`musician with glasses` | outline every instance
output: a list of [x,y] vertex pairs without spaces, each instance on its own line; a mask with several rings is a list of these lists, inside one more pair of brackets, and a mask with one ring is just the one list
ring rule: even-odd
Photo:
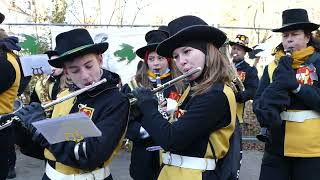
[[[123,86],[122,91],[127,94],[137,87],[144,87],[155,88],[160,85],[167,82],[177,76],[176,68],[174,63],[171,58],[166,58],[157,54],[155,50],[157,45],[168,37],[168,32],[166,32],[164,27],[161,27],[160,30],[152,30],[146,33],[145,38],[147,45],[140,48],[135,52],[143,61],[136,74],[129,83]],[[153,141],[153,137],[141,126],[141,117],[135,116],[132,111],[126,135],[133,143],[131,155],[130,170],[130,176],[136,180],[151,180],[156,179],[160,168],[159,148],[152,149],[152,147],[156,147],[158,145]],[[170,96],[171,100],[176,100],[179,96],[177,89],[182,89],[183,83],[176,85],[166,89],[158,94],[158,101],[165,104],[166,99]],[[169,121],[170,114],[164,109],[162,112],[164,117]]]
[[[104,78],[108,81],[99,85],[94,88],[68,100],[62,102],[54,106],[52,117],[58,117],[67,115],[71,113],[84,112],[93,122],[102,133],[100,137],[93,137],[71,140],[54,144],[49,144],[46,140],[31,123],[45,118],[44,111],[39,103],[31,103],[14,114],[19,117],[21,123],[16,123],[16,130],[21,133],[18,144],[24,153],[31,156],[46,159],[46,169],[42,179],[101,179],[112,180],[109,167],[112,160],[120,148],[127,124],[129,113],[129,102],[128,98],[120,93],[117,85],[119,81],[119,76],[107,70],[102,69],[102,53],[106,51],[108,47],[108,42],[98,43],[94,43],[88,31],[84,29],[76,29],[58,34],[56,38],[56,50],[61,53],[59,57],[49,60],[49,64],[58,68],[63,68],[64,73],[70,78],[73,84],[70,88],[63,91],[58,95],[58,98],[68,95],[74,91],[85,87],[99,81]],[[42,150],[42,154],[35,153],[37,147]]]

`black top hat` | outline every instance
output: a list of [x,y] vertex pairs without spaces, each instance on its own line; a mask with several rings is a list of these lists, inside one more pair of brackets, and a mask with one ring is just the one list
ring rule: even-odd
[[308,30],[313,31],[319,28],[319,25],[311,22],[309,20],[307,11],[304,9],[288,9],[282,12],[282,27],[277,29],[273,29],[272,31],[275,32],[283,32],[293,30],[297,30],[299,29],[304,30]]
[[5,17],[4,14],[0,13],[0,24],[4,21]]
[[257,46],[259,45],[255,45],[255,47],[254,45],[252,51],[251,51],[247,54],[249,55],[249,59],[254,59],[258,57],[257,54],[260,52],[265,51]]
[[50,60],[52,56],[59,56],[59,53],[55,50],[49,50],[43,53],[46,54],[47,54],[49,58]]
[[93,53],[103,54],[108,48],[108,44],[107,42],[99,43],[94,44],[94,42],[89,33],[86,29],[75,29],[73,30],[61,33],[56,36],[56,46],[55,50],[61,55],[57,58],[55,58],[48,61],[50,65],[51,65],[58,68],[62,68],[64,62],[86,54]]
[[158,44],[167,38],[168,38],[168,33],[162,30],[151,30],[145,35],[145,39],[147,43],[147,45],[138,49],[136,52],[137,55],[142,59],[146,58],[145,57],[145,53],[148,51],[155,51]]
[[169,31],[168,26],[166,26],[162,25],[164,26],[159,26],[158,30],[162,31],[168,35],[169,37]]
[[169,38],[159,44],[157,48],[157,53],[162,56],[167,57],[172,57],[172,53],[177,47],[181,46],[190,41],[197,40],[209,42],[213,43],[215,47],[219,48],[223,45],[227,38],[226,34],[222,31],[209,25],[204,21],[198,17],[189,15],[183,16],[172,21],[168,24],[169,34]]
[[248,37],[244,35],[238,34],[235,39],[234,41],[229,41],[229,43],[231,46],[235,45],[242,46],[240,47],[245,48],[243,49],[247,52],[253,51],[251,50],[253,49],[248,47],[249,42],[249,38]]

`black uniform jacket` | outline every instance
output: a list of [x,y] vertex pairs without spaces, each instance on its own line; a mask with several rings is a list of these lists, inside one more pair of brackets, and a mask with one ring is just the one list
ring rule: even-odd
[[[119,81],[119,77],[117,74],[104,70],[102,78],[106,78],[108,82],[98,86],[94,89],[77,96],[76,101],[71,109],[70,113],[79,112],[78,105],[83,104],[94,109],[93,114],[91,119],[100,130],[103,136],[97,137],[86,138],[80,142],[86,142],[86,152],[83,152],[82,148],[79,148],[79,161],[75,157],[74,149],[77,142],[69,141],[50,145],[46,148],[55,156],[56,161],[68,166],[84,170],[92,170],[99,167],[103,167],[103,163],[110,158],[120,141],[126,128],[129,114],[129,102],[127,98],[119,92],[119,90],[116,86]],[[33,144],[24,137],[20,135],[18,139],[21,149],[24,154],[43,159],[43,149],[35,150],[34,142]],[[54,161],[49,160],[49,164],[55,169]]]
[[[254,112],[259,111],[256,115],[261,127],[267,127],[271,129],[271,143],[266,143],[265,148],[267,152],[279,155],[284,155],[285,147],[285,134],[287,134],[286,125],[289,122],[285,121],[282,121],[279,114],[280,113],[285,110],[312,110],[320,112],[320,85],[319,81],[314,81],[313,85],[308,85],[306,84],[302,85],[300,90],[297,94],[280,91],[275,90],[270,87],[270,80],[267,66],[264,70],[255,98],[254,102],[253,107]],[[312,64],[315,66],[317,76],[320,77],[320,56],[318,56]],[[290,132],[296,134],[302,137],[306,132],[310,132],[307,130],[303,132]],[[294,143],[303,143],[296,139]],[[309,64],[311,59],[309,59],[304,64]],[[317,129],[320,127],[312,127]],[[266,108],[263,111],[262,108]],[[320,150],[316,151],[320,152]]]
[[16,76],[16,72],[14,66],[6,59],[1,59],[0,62],[0,70],[1,74],[0,83],[0,94],[10,88],[13,83],[14,83]]
[[[11,52],[8,53],[8,51],[2,47],[0,47],[0,115],[11,113],[13,109],[14,100],[16,99],[20,82],[21,74],[19,65],[17,61],[17,57]],[[13,139],[11,126],[7,128],[0,131],[0,179],[6,179],[8,171],[8,167],[9,147],[11,147],[14,142]]]
[[[259,83],[259,79],[257,74],[257,70],[255,67],[251,67],[246,61],[242,60],[241,62],[236,63],[236,67],[237,71],[240,71],[245,72],[245,78],[243,82],[244,88],[245,86],[245,91],[240,92],[237,94],[236,95],[236,99],[238,103],[244,103],[249,100],[254,98],[255,93]],[[237,65],[238,64],[240,65]]]
[[[149,133],[156,143],[162,147],[165,151],[169,151],[172,153],[187,156],[204,158],[206,154],[209,141],[210,134],[217,130],[227,126],[231,123],[231,114],[227,96],[223,93],[224,84],[215,84],[209,91],[203,94],[191,97],[192,92],[190,92],[188,97],[183,103],[181,107],[184,111],[184,113],[178,120],[171,123],[164,119],[157,110],[157,102],[152,99],[146,100],[140,107],[141,111],[143,112],[142,125]],[[211,179],[217,176],[214,171],[205,171],[203,174],[204,179]],[[218,156],[215,152],[211,153],[216,154],[218,159],[222,158],[220,153]]]
[[[142,140],[140,132],[141,124],[141,117],[136,117],[130,114],[130,119],[127,130],[126,137],[132,141],[133,143],[132,151],[131,155],[130,172],[131,177],[137,180],[151,180],[156,178],[160,168],[159,151],[153,151],[151,152],[146,150],[147,147],[156,145],[154,142],[152,137],[149,137]],[[176,91],[173,85],[171,87],[164,90],[163,94],[165,98],[169,98],[168,97],[171,91]],[[132,92],[128,84],[125,84],[121,91],[126,94]],[[162,84],[167,82],[171,80],[171,76],[161,79]],[[157,85],[154,83],[154,88]]]

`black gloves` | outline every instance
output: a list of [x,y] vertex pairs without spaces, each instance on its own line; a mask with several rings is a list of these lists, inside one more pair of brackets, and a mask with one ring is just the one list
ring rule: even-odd
[[39,144],[43,147],[45,147],[49,144],[48,143],[45,139],[37,130],[32,124],[34,122],[45,119],[46,117],[44,110],[39,103],[34,102],[29,105],[27,105],[15,113],[15,115],[19,117],[19,121],[16,126],[22,126],[27,129],[27,130],[32,136],[32,140]]
[[236,102],[241,103],[243,102],[242,92],[238,92],[235,94],[236,100]]
[[275,83],[278,89],[285,89],[291,91],[292,91],[298,88],[299,85],[296,78],[296,74],[292,67],[292,58],[288,56],[285,56],[281,57],[278,65],[274,72],[273,79],[273,83]]
[[157,101],[157,97],[153,94],[150,88],[140,87],[135,89],[132,92],[133,96],[137,99],[137,105],[140,107],[144,102],[152,100],[150,101]]
[[21,124],[25,127],[31,132],[32,132],[34,127],[33,128],[32,123],[46,118],[46,116],[44,110],[39,103],[34,102],[29,105],[27,105],[15,113],[15,115],[19,117],[20,121]]

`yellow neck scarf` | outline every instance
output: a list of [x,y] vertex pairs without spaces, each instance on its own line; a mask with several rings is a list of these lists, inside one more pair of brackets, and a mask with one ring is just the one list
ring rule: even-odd
[[[147,73],[148,76],[154,79],[156,78],[156,74],[155,74],[152,72],[148,70]],[[170,76],[171,74],[169,71],[168,73],[162,74],[160,77],[160,79],[162,79]]]
[[[292,54],[293,61],[292,66],[293,69],[297,69],[315,52],[315,48],[311,46],[308,47],[299,51],[294,51]],[[284,51],[280,50],[282,51],[278,51],[275,55],[275,61],[278,63],[281,57],[285,55]]]

